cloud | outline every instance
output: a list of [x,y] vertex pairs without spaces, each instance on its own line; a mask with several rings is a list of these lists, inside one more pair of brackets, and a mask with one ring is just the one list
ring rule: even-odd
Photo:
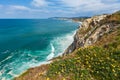
[[76,0],[72,1],[68,0],[61,0],[61,4],[62,2],[65,6],[74,7],[74,8],[82,6],[92,5],[98,3],[100,3],[100,0],[88,0],[90,1],[86,0]]
[[43,7],[48,5],[48,2],[45,0],[34,0],[30,3],[34,6],[37,7]]
[[[116,11],[119,10],[120,6],[120,1],[118,0],[88,0],[90,1],[86,0],[30,0],[29,3],[25,3],[24,7],[23,5],[8,5],[10,4],[6,5],[0,5],[0,11],[3,15],[5,13],[9,15],[10,16],[12,16],[8,14],[12,14],[15,15],[19,17],[20,14],[23,14],[23,16],[31,17],[31,15],[37,17],[48,17],[53,16],[51,17],[56,16],[61,16],[65,17],[64,16],[68,17],[71,16],[69,17],[76,16],[91,16],[104,13],[111,13]],[[25,14],[27,15],[24,15]]]
[[10,5],[9,8],[11,10],[30,10],[30,8],[26,7],[27,6],[15,5]]
[[30,12],[31,10],[31,8],[25,6],[19,5],[2,5],[2,8],[1,6],[0,11],[4,14],[8,14],[6,15],[13,14],[19,14],[27,12]]
[[119,3],[118,0],[113,0],[115,1],[111,0],[105,0],[107,1],[99,0],[88,0],[90,1],[86,0],[77,0],[71,1],[73,0],[69,1],[71,0],[61,0],[61,3],[65,5],[63,6],[66,6],[70,8],[71,8],[71,10],[78,12],[82,12],[80,13],[85,12],[89,12],[90,11],[94,13],[94,12],[98,12],[105,11],[105,12],[109,11],[110,12],[114,10],[119,10],[120,5],[120,1]]

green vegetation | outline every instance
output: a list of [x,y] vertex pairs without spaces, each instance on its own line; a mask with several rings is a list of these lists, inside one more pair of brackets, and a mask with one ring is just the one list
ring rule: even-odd
[[110,22],[108,23],[113,23],[120,24],[120,11],[117,12],[108,16],[106,20],[102,21],[105,23]]
[[[104,35],[108,37],[109,38],[103,37],[102,39],[106,38],[107,40],[108,41],[112,39],[113,39],[112,41],[107,43],[107,44],[97,46],[97,44],[93,45],[95,46],[91,46],[84,48],[80,48],[74,53],[74,57],[72,57],[68,58],[68,57],[58,61],[56,61],[51,64],[50,63],[50,67],[47,73],[47,77],[48,77],[52,80],[57,80],[57,79],[60,75],[61,80],[63,79],[68,80],[119,80],[120,78],[120,35],[120,29],[118,28],[116,32],[114,32],[116,35],[115,34],[113,38],[111,38],[111,35],[113,35],[113,33]],[[66,56],[72,56],[70,55],[72,54],[68,55]]]
[[[48,65],[49,67],[47,70],[46,74],[40,73],[39,73],[38,77],[40,77],[40,79],[41,80],[119,80],[120,78],[120,38],[119,33],[120,35],[120,28],[116,33],[118,34],[114,37],[111,39],[115,39],[111,42],[110,42],[106,45],[96,46],[98,45],[92,46],[91,46],[84,48],[80,48],[73,53],[66,56],[57,58],[54,62]],[[28,74],[23,74],[20,79],[16,79],[19,80],[27,80],[22,78],[23,77]],[[36,78],[32,78],[35,80],[39,79],[39,78],[35,79]],[[32,71],[28,72],[26,73],[32,73],[30,72]],[[107,38],[109,41],[110,36],[109,38]],[[28,76],[27,78],[29,78]]]

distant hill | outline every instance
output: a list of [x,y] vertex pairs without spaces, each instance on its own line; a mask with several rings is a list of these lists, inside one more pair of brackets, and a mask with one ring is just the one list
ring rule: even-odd
[[88,18],[91,18],[89,17],[53,17],[48,19],[53,19],[64,20],[68,20],[79,21],[83,21]]

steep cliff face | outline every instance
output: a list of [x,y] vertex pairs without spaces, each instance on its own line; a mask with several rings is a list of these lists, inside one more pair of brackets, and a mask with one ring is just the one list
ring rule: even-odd
[[115,22],[113,20],[109,21],[111,20],[109,19],[111,15],[98,15],[100,16],[95,16],[91,18],[84,20],[83,22],[79,27],[79,28],[76,33],[74,37],[74,40],[72,44],[68,47],[64,53],[65,54],[71,53],[72,52],[76,49],[80,48],[81,47],[86,47],[93,44],[99,40],[103,35],[108,33],[112,31],[113,29],[113,28],[117,27]]

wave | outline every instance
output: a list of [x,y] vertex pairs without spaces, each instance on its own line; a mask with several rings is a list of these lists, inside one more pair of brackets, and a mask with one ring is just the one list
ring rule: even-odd
[[[71,44],[73,40],[73,36],[75,33],[75,31],[72,31],[71,33],[60,35],[62,36],[56,37],[52,40],[50,41],[50,45],[44,50],[43,51],[39,50],[34,51],[28,50],[23,50],[12,52],[12,54],[6,58],[6,59],[2,61],[2,63],[4,62],[7,64],[2,64],[0,67],[0,80],[10,80],[23,72],[32,67],[41,66],[39,65],[45,64],[49,64],[50,62],[49,60],[55,57],[62,55],[65,49]],[[43,58],[44,56],[44,59],[41,60],[41,58]],[[7,61],[11,61],[7,63],[6,63]]]
[[53,58],[54,57],[55,49],[52,43],[51,44],[51,53],[47,56],[47,60],[49,60]]
[[52,42],[55,47],[55,57],[60,56],[64,53],[65,49],[67,49],[68,46],[72,43],[74,39],[73,36],[75,35],[76,31],[77,30],[73,31],[72,32],[65,35],[61,35],[60,37],[56,37],[53,41],[52,39]]
[[12,59],[12,56],[8,56],[8,57],[1,61],[0,63],[1,65],[3,61],[4,62],[10,59],[11,57]]

